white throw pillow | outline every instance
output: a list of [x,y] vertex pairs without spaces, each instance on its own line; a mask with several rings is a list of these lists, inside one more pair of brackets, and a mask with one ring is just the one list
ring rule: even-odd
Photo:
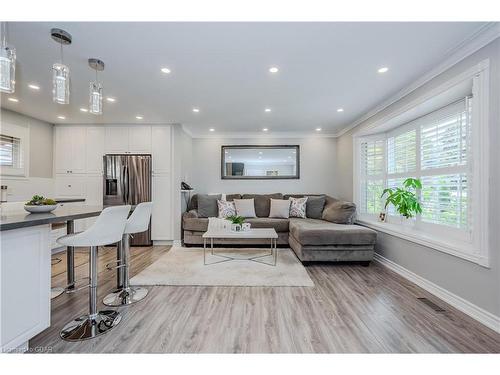
[[248,218],[255,218],[256,216],[254,203],[254,199],[253,198],[251,199],[235,199],[233,200],[236,208],[236,214],[243,217]]
[[276,199],[272,199],[271,197],[270,202],[270,212],[269,217],[272,218],[289,218],[290,214],[290,204],[291,204],[290,200]]
[[308,198],[307,197],[299,198],[290,197],[289,199],[290,203],[290,211],[289,209],[290,214],[289,216],[291,217],[306,218],[306,203]]
[[235,205],[233,201],[219,200],[217,201],[218,207],[218,217],[221,218],[227,218],[231,216],[235,216],[236,214],[236,209]]

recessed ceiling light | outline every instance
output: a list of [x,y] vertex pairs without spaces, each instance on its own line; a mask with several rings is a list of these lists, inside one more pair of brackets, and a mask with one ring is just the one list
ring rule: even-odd
[[142,120],[143,118],[143,116],[139,115],[138,115],[134,117],[138,120]]
[[266,107],[265,112],[271,112],[271,108],[267,108]]
[[259,155],[262,155],[264,153],[261,151],[260,150]]
[[210,128],[209,130],[210,132],[214,132],[216,130],[214,128]]
[[316,128],[316,132],[317,130],[318,132],[322,130],[322,128]]
[[192,111],[196,113],[199,113],[200,112],[199,108],[193,108]]
[[161,69],[161,73],[162,72],[166,74],[167,74],[171,73],[171,70],[169,68],[165,67]]
[[67,119],[65,118],[67,117],[61,115],[56,117],[59,119],[64,120]]
[[105,99],[109,102],[113,103],[117,100],[116,99],[112,97],[108,97]]
[[82,107],[81,109],[80,107],[80,111],[83,112],[88,112],[88,109]]
[[378,73],[384,73],[388,71],[390,69],[387,67],[382,67],[378,69]]
[[10,97],[7,99],[12,102],[16,102],[16,103],[20,101],[16,98]]
[[38,85],[34,84],[30,84],[27,86],[31,89],[36,90],[40,90],[40,87]]
[[269,72],[273,73],[277,73],[279,70],[279,68],[278,67],[274,67],[274,66],[270,68],[269,71]]
[[339,112],[344,112],[344,109],[343,108],[339,108],[338,107],[337,112],[341,113]]
[[268,128],[263,128],[262,130],[265,132],[269,131],[268,130]]

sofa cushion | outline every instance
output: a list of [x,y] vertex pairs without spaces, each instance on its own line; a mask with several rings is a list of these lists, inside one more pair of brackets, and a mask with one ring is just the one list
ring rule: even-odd
[[290,217],[306,218],[306,207],[308,198],[306,197],[298,198],[294,197],[290,197],[288,200],[290,201]]
[[[188,206],[188,210],[194,210],[198,208],[198,194],[194,194],[191,198],[191,199]],[[231,201],[235,199],[241,199],[241,195],[239,194],[226,194],[226,199],[227,201]]]
[[296,240],[303,245],[371,245],[375,244],[377,234],[374,230],[358,225],[354,225],[338,224],[316,219],[297,219],[291,218],[289,226],[290,234]]
[[199,217],[218,217],[218,209],[217,200],[221,200],[221,194],[215,195],[202,194],[198,194],[198,213]]
[[283,232],[288,232],[289,228],[289,219],[279,218],[250,218],[245,220],[245,222],[250,223],[252,228],[274,228],[278,233]]
[[271,199],[270,210],[269,218],[289,218],[290,214],[290,202],[289,200],[277,199]]
[[231,216],[235,216],[236,214],[236,209],[234,201],[217,200],[218,210],[218,217],[221,218],[227,218]]
[[251,218],[256,217],[255,208],[255,204],[254,199],[235,199],[234,201],[237,215],[240,216],[247,218]]
[[207,218],[185,218],[183,221],[183,230],[185,230],[197,232],[206,232],[208,228],[208,223],[209,219]]
[[322,215],[322,219],[333,223],[342,224],[351,224],[353,223],[356,211],[356,205],[351,202],[342,201],[328,196],[326,196],[326,203]]
[[316,219],[320,219],[322,218],[323,210],[325,205],[326,197],[323,195],[319,196],[307,196],[306,209],[306,217],[309,218]]
[[277,199],[283,199],[283,195],[280,193],[275,193],[273,194],[243,194],[241,199],[254,199],[256,216],[259,217],[269,217],[270,211],[270,198]]

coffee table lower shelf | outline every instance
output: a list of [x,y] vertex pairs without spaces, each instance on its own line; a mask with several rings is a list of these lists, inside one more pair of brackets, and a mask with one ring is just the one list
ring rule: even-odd
[[[260,228],[258,229],[251,229],[247,231],[235,232],[207,232],[203,234],[203,251],[204,265],[212,265],[232,261],[251,261],[271,266],[276,266],[277,262],[277,243],[278,235],[274,229]],[[226,238],[243,239],[266,239],[270,240],[270,252],[263,255],[254,256],[247,258],[237,258],[226,255],[218,254],[214,251],[214,239],[228,239]],[[207,240],[210,240],[210,251],[211,255],[224,259],[213,262],[207,262]],[[272,257],[272,262],[268,262],[262,259]]]

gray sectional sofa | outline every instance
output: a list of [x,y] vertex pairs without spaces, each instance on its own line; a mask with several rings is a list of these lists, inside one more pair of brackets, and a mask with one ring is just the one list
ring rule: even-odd
[[[356,211],[354,203],[342,201],[329,196],[311,195],[302,194],[286,195],[277,193],[273,194],[232,194],[226,196],[226,200],[254,198],[256,218],[249,218],[245,221],[251,224],[252,228],[274,228],[278,235],[278,245],[289,246],[303,263],[323,261],[359,261],[366,265],[372,260],[376,238],[376,232],[368,228],[353,224]],[[198,195],[194,194],[188,206],[188,211],[184,213],[182,218],[183,238],[184,244],[188,246],[203,245],[202,235],[208,228],[208,219],[207,214],[198,212]],[[296,197],[311,196],[311,209],[306,208],[308,218],[269,218],[270,206],[270,199],[287,199],[291,196]],[[258,240],[248,240],[220,239],[213,242],[219,245],[268,245],[268,241]],[[318,209],[318,202],[323,206]]]

